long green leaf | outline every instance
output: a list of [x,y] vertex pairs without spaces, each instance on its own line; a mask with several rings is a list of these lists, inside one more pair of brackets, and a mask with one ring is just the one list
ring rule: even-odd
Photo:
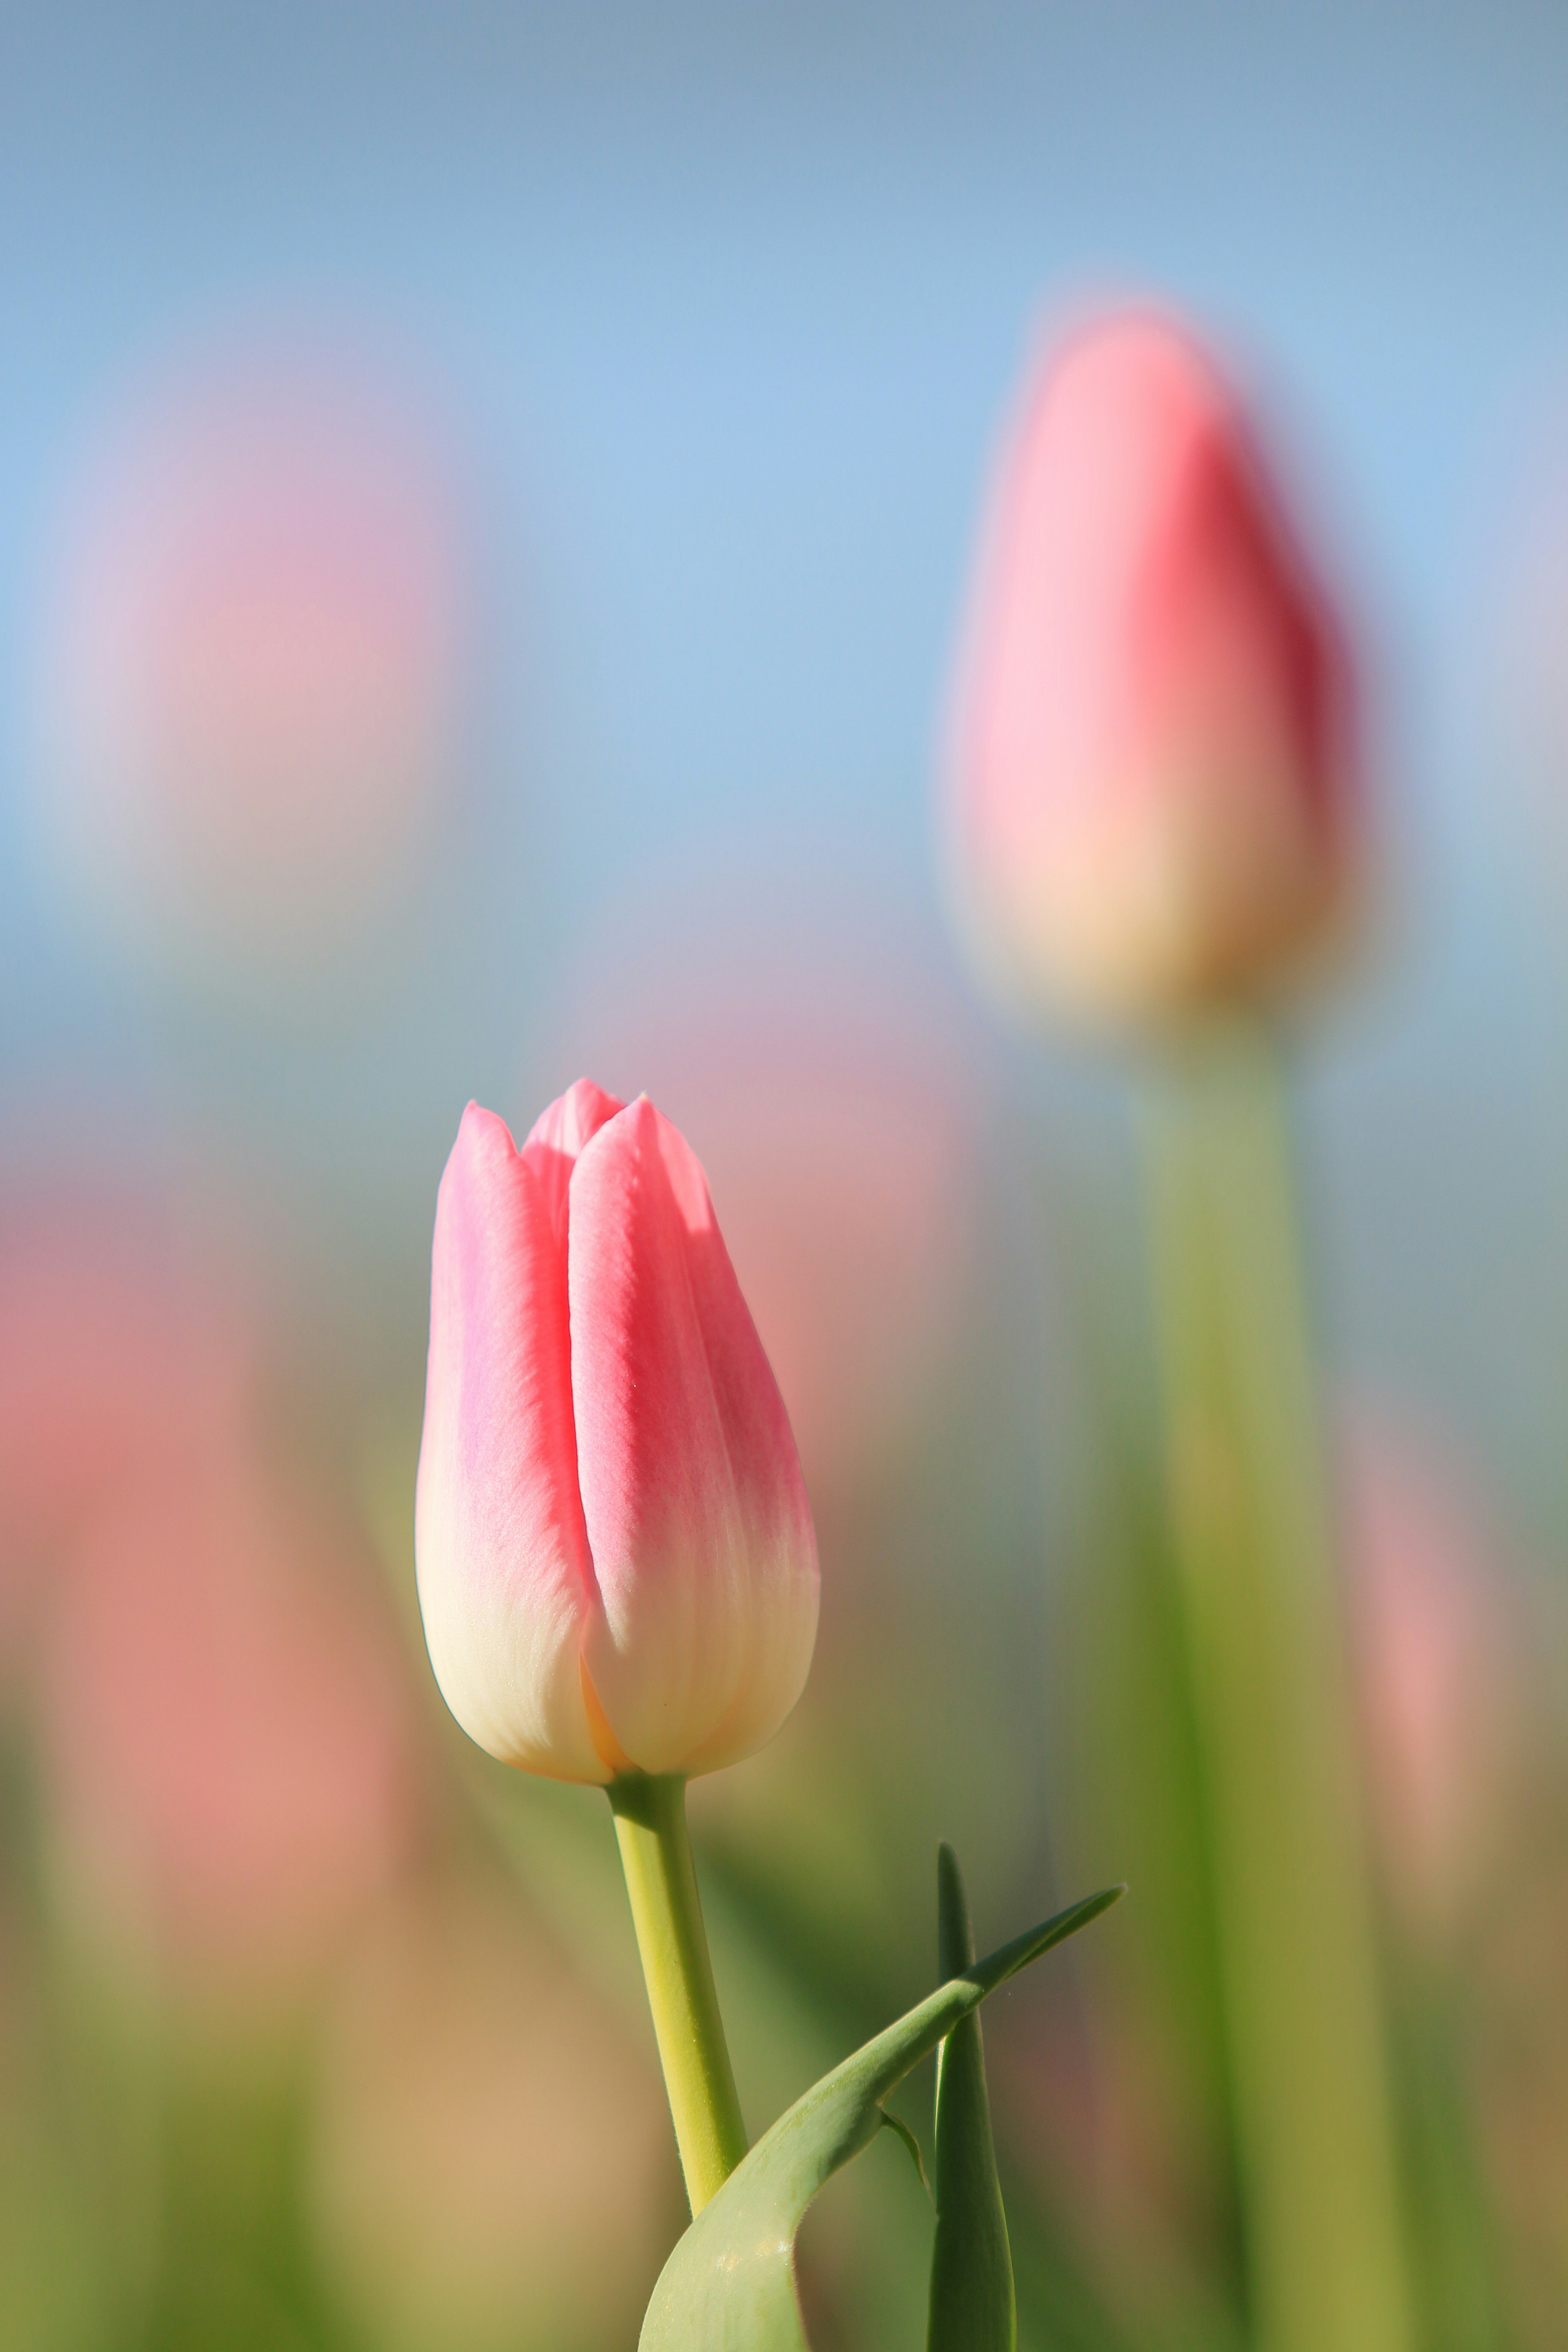
[[[1003,2199],[996,2170],[979,2015],[973,2010],[956,2023],[938,2052],[935,2122],[936,2225],[931,2264],[928,2352],[1016,2352],[1017,2334],[1014,2275]],[[954,1852],[944,1843],[938,1854],[939,1969],[944,1979],[958,1977],[973,1964],[973,1942],[964,1889]]]
[[1084,1900],[1002,1948],[942,1987],[819,2081],[762,2138],[676,2245],[655,2288],[639,2339],[639,2352],[808,2352],[795,2287],[794,2242],[805,2213],[826,2180],[868,2144],[881,2127],[883,2101],[920,2060],[1008,1977],[1100,1915],[1125,1890],[1116,1886]]

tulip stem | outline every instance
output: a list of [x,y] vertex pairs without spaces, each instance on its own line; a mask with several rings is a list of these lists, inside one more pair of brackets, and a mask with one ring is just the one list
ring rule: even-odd
[[1218,1944],[1241,2181],[1253,2343],[1268,2352],[1408,2352],[1411,2330],[1373,1914],[1364,1855],[1338,1578],[1296,1225],[1288,1126],[1276,1055],[1260,1024],[1237,1018],[1184,1036],[1150,1093],[1145,1161],[1173,1523],[1214,1861]]
[[693,2215],[701,2210],[747,2152],[747,2141],[718,2001],[696,1878],[686,1814],[684,1777],[627,1773],[607,1786],[687,2191]]

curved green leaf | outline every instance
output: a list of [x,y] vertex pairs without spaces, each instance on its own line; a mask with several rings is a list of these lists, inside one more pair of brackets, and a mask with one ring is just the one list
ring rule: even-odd
[[897,2115],[885,2108],[881,2111],[879,2127],[891,2130],[907,2148],[920,2182],[929,2200],[934,2202],[931,2183],[928,2178],[920,2142],[912,2129]]
[[639,2352],[808,2352],[794,2284],[795,2234],[812,2200],[832,2175],[865,2147],[882,2127],[882,2102],[917,2063],[1008,1977],[1100,1915],[1125,1890],[1103,1890],[1014,1940],[942,1986],[818,2082],[775,2123],[694,2221],[673,2251],[655,2288],[639,2338]]

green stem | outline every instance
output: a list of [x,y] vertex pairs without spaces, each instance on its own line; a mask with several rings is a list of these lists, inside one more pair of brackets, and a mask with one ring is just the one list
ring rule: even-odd
[[1173,1516],[1213,1845],[1220,1958],[1239,2154],[1255,2343],[1267,2352],[1407,2352],[1412,2335],[1373,1917],[1365,1864],[1332,1535],[1296,1227],[1287,1125],[1273,1052],[1260,1027],[1239,1020],[1190,1035],[1152,1094],[1146,1161]]
[[684,1777],[627,1774],[609,1783],[608,1791],[689,2200],[694,2215],[702,2210],[747,2152],[747,2141],[721,2021],[700,1901],[686,1815]]

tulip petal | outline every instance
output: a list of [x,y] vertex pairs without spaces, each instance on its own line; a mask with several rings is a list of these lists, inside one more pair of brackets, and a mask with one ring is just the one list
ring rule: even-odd
[[552,1214],[547,1187],[498,1117],[470,1103],[439,1188],[434,1245],[430,1350],[416,1516],[418,1594],[433,1668],[452,1713],[474,1739],[502,1760],[563,1779],[601,1782],[610,1776],[590,1734],[579,1663],[583,1629],[596,1606],[594,1572],[578,1492],[570,1373],[566,1252]]
[[568,1254],[572,1375],[583,1503],[601,1603],[587,1630],[584,1659],[605,1717],[623,1751],[647,1771],[710,1769],[753,1750],[776,1731],[803,1688],[816,1634],[818,1571],[810,1513],[785,1411],[720,1234],[701,1168],[679,1132],[644,1097],[603,1125],[580,1154],[571,1179]]
[[540,1115],[523,1144],[521,1155],[543,1186],[557,1238],[565,1244],[570,1177],[578,1156],[598,1129],[625,1107],[587,1078],[579,1079]]

